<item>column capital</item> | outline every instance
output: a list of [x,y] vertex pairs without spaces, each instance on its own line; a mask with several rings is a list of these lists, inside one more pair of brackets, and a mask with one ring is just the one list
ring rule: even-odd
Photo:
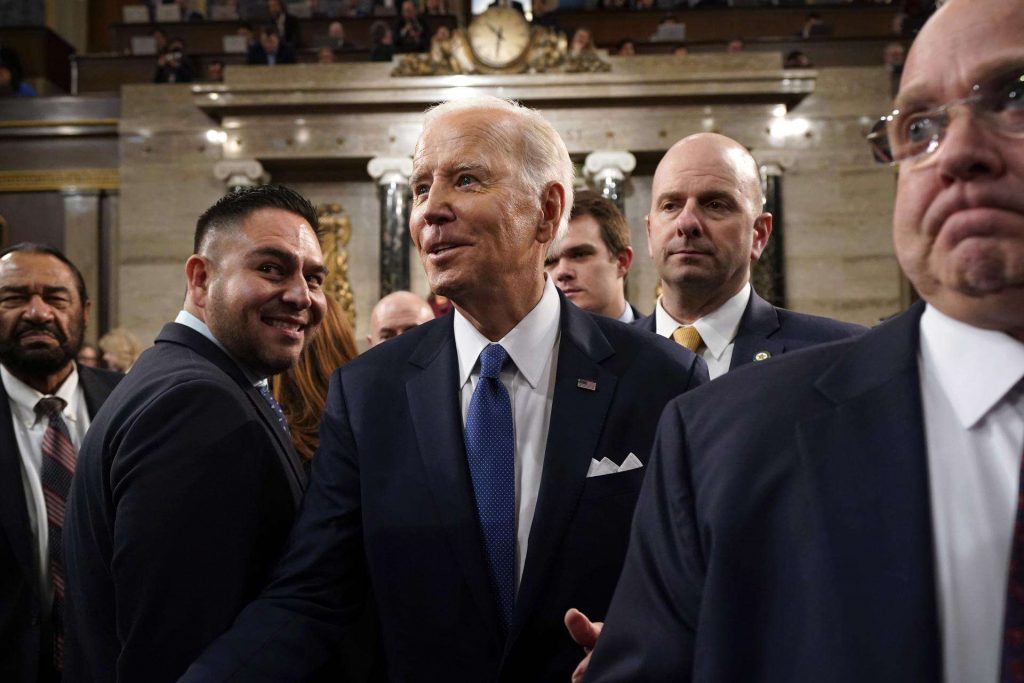
[[391,157],[379,156],[370,160],[367,165],[367,173],[382,186],[394,183],[407,184],[412,173],[412,157]]
[[265,172],[260,162],[254,159],[219,160],[214,166],[213,171],[216,178],[224,182],[229,188],[254,186],[265,183],[270,179]]
[[623,182],[633,171],[636,167],[636,158],[632,153],[623,150],[594,151],[586,157],[584,164],[584,175],[598,184],[608,178]]

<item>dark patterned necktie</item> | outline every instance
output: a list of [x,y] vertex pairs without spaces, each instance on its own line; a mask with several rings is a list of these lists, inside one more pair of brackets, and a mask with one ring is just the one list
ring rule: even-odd
[[486,346],[480,357],[480,376],[470,402],[465,425],[465,444],[479,520],[483,534],[489,570],[506,631],[511,623],[515,598],[516,547],[515,512],[515,449],[513,415],[509,394],[500,379],[501,368],[509,357],[504,348],[496,344]]
[[278,422],[286,433],[290,433],[286,417],[280,405],[273,396],[266,382],[259,382],[256,386],[260,394],[269,406],[276,417]]
[[62,533],[66,507],[76,460],[76,453],[68,428],[61,414],[67,402],[57,397],[44,397],[35,405],[36,414],[49,420],[42,442],[42,465],[41,480],[47,516],[48,534],[48,552],[49,566],[54,589],[53,601],[54,665],[58,671],[62,670],[64,629],[63,624],[63,608],[65,596],[65,565],[63,555]]

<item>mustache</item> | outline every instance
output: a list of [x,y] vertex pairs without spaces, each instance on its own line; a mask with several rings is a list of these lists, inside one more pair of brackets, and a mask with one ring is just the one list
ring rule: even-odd
[[54,337],[60,344],[64,344],[67,340],[67,336],[53,323],[39,323],[23,320],[18,323],[13,332],[13,337],[18,338],[31,333],[42,332],[46,333]]

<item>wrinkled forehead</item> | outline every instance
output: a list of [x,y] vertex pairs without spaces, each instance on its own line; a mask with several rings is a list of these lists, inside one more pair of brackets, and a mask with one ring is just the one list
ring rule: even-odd
[[1016,0],[954,0],[934,15],[925,26],[913,44],[907,57],[896,101],[898,108],[935,104],[965,96],[976,83],[983,81],[997,71],[1018,66],[1024,71],[1024,4]]
[[413,160],[414,172],[421,172],[449,165],[469,163],[492,166],[500,164],[519,148],[515,141],[517,129],[507,116],[492,110],[465,110],[443,115],[428,121],[416,145]]
[[71,290],[76,290],[76,280],[70,268],[58,259],[50,255],[26,252],[11,252],[0,259],[0,285],[7,286],[34,284],[52,287],[65,287]]

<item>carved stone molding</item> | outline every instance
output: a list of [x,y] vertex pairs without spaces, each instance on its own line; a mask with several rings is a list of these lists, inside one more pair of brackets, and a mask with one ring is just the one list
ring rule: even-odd
[[254,159],[219,160],[214,166],[213,172],[215,177],[225,183],[229,192],[240,187],[250,187],[265,184],[269,181],[269,175],[265,173],[262,164]]

